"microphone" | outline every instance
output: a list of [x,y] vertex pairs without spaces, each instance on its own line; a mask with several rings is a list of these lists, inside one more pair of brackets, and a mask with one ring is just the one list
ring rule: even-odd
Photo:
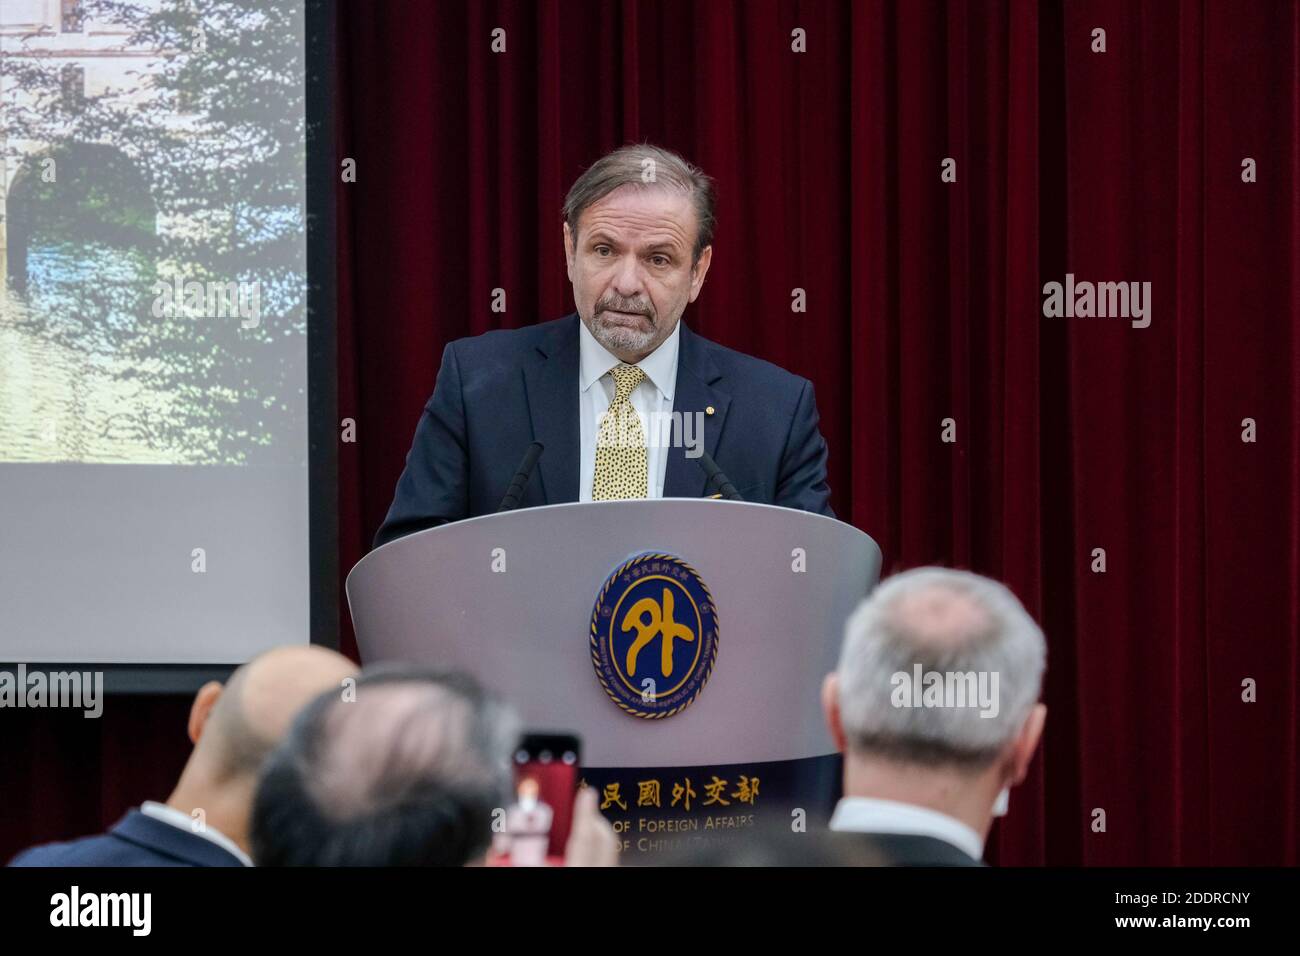
[[706,487],[715,483],[723,497],[729,500],[744,501],[743,497],[738,493],[730,481],[709,454],[701,448],[698,462],[705,472],[708,479]]
[[544,449],[543,443],[534,441],[529,446],[509,487],[498,508],[498,513],[511,510],[517,506],[529,479]]

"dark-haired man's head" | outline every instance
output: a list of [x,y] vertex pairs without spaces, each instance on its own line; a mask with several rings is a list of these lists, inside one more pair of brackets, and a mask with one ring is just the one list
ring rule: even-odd
[[493,811],[508,801],[511,753],[518,729],[509,711],[473,681],[460,675],[382,668],[362,673],[352,697],[329,692],[315,700],[302,712],[285,740],[267,761],[255,799],[252,824],[253,857],[259,865],[342,866],[459,865],[482,861],[489,846]]

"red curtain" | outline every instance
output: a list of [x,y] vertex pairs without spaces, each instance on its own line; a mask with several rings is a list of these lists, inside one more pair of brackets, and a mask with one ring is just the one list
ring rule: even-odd
[[[1086,860],[1196,863],[1297,860],[1297,637],[1300,630],[1300,380],[1300,6],[1295,3],[1108,4],[1064,7],[1066,265],[1081,278],[1143,278],[1152,281],[1152,324],[1139,331],[1094,319],[1070,323],[1062,352],[1049,371],[1059,380],[1061,417],[1041,424],[1060,430],[1061,458],[1042,473],[1045,494],[1058,475],[1071,483],[1052,492],[1075,562],[1058,580],[1071,585],[1055,629],[1072,699],[1076,790],[1083,808],[1112,807],[1109,836],[1083,834],[1079,851]],[[1107,53],[1091,53],[1089,31],[1109,26]],[[1089,573],[1088,553],[1107,547],[1107,574]],[[1257,683],[1257,702],[1243,702],[1244,681]],[[1242,181],[1247,158],[1257,163],[1257,182]],[[1248,418],[1257,423],[1257,441],[1242,441]],[[1069,747],[1049,752],[1068,760]]]
[[[345,3],[341,26],[341,156],[357,159],[358,182],[341,185],[341,414],[357,419],[359,442],[343,448],[344,567],[360,557],[384,513],[446,340],[556,318],[572,309],[561,251],[559,205],[583,166],[617,144],[645,139],[679,150],[719,180],[719,221],[712,272],[686,319],[703,334],[812,378],[817,387],[837,512],[878,540],[890,571],[931,562],[967,567],[1006,581],[1044,624],[1050,645],[1046,744],[990,846],[1000,863],[1153,864],[1296,863],[1298,634],[1300,630],[1300,332],[1300,7],[1294,3],[1092,2],[593,2]],[[1152,323],[1142,330],[1121,319],[1044,318],[1042,285],[1070,272],[1080,281],[1151,281]],[[1257,182],[1242,182],[1242,158],[1256,159]],[[956,183],[941,182],[941,161],[955,159]],[[807,313],[791,312],[793,289],[805,290]],[[490,310],[494,288],[506,290],[506,313]],[[1242,442],[1243,418],[1257,421],[1257,441]],[[792,52],[793,30],[803,29],[807,53]],[[505,52],[491,52],[494,29],[504,30]],[[1245,680],[1257,682],[1256,702],[1242,701]],[[948,418],[957,440],[940,440]]]

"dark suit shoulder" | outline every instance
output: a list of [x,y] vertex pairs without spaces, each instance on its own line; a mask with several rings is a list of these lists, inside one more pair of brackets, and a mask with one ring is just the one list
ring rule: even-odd
[[8,866],[15,867],[93,867],[191,865],[180,860],[141,845],[122,839],[110,832],[66,841],[50,843],[31,848],[14,857]]
[[836,831],[836,838],[849,843],[859,843],[869,847],[883,858],[883,865],[901,867],[975,867],[986,866],[983,862],[972,858],[960,848],[941,839],[927,835],[894,833],[871,833],[847,831]]
[[691,332],[698,344],[724,377],[745,382],[753,386],[771,391],[787,392],[797,397],[809,383],[808,379],[793,373],[773,363],[724,346],[697,333]]
[[452,341],[451,346],[462,362],[477,364],[496,361],[506,364],[518,363],[519,359],[540,348],[544,351],[562,345],[570,336],[576,344],[576,314],[562,318],[519,328],[493,330]]
[[54,867],[80,864],[79,857],[85,854],[96,856],[106,849],[103,845],[109,838],[103,834],[70,841],[56,842],[34,846],[20,852],[11,859],[7,865],[11,867]]
[[73,840],[42,845],[22,852],[10,861],[10,867],[106,867],[173,866],[227,867],[243,865],[238,858],[210,840],[148,816],[137,810],[131,810],[106,833]]

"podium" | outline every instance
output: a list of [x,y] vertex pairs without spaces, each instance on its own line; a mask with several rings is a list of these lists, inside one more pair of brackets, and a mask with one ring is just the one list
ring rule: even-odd
[[[878,581],[882,553],[869,535],[833,518],[762,504],[710,499],[642,499],[550,505],[478,517],[422,531],[386,544],[363,558],[348,575],[346,589],[363,664],[397,661],[468,672],[513,704],[527,729],[576,732],[582,739],[584,774],[589,784],[613,779],[625,771],[616,810],[636,796],[646,772],[729,781],[766,775],[768,794],[794,799],[832,796],[806,792],[838,785],[834,746],[825,727],[820,702],[821,680],[836,666],[846,617]],[[682,562],[697,573],[712,603],[716,656],[702,686],[669,716],[634,716],[608,693],[593,657],[593,626],[607,627],[614,598],[601,596],[611,574],[646,552]],[[638,673],[657,665],[663,638],[653,637],[642,649]],[[683,592],[673,613],[689,623],[703,619]],[[621,606],[609,632],[633,621]],[[662,565],[667,571],[664,590],[686,571]],[[614,662],[621,668],[629,646],[621,644]],[[698,807],[704,798],[693,780],[683,792],[696,791]],[[688,661],[697,644],[680,642]],[[666,792],[655,810],[669,812]]]

